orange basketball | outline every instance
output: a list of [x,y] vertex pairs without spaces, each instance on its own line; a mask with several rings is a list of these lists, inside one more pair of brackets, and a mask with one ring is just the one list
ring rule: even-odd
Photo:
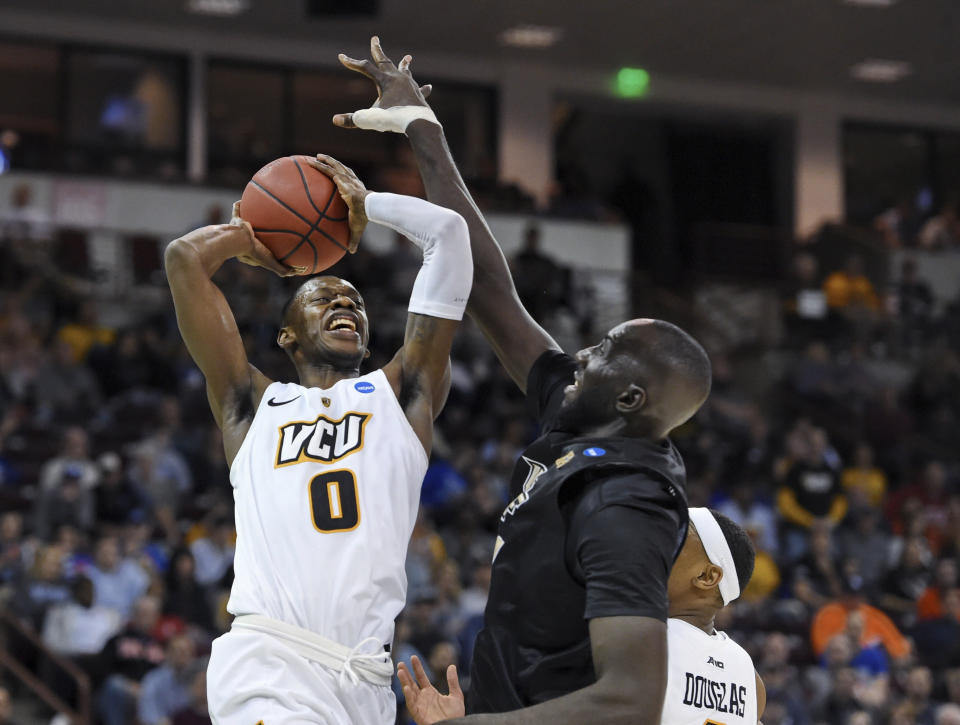
[[348,249],[350,234],[348,222],[348,210],[334,183],[325,175],[308,164],[306,156],[291,156],[277,159],[260,169],[246,186],[241,198],[240,214],[252,227],[257,238],[270,249],[278,260],[289,266],[306,268],[303,274],[314,274],[328,268],[341,259]]

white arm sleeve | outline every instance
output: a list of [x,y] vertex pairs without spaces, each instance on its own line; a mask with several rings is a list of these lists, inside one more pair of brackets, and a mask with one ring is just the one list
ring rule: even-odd
[[408,310],[414,313],[452,320],[462,320],[473,280],[473,267],[468,228],[460,214],[418,198],[396,194],[372,192],[365,198],[365,210],[369,220],[395,230],[409,239],[423,251],[423,262],[413,287]]

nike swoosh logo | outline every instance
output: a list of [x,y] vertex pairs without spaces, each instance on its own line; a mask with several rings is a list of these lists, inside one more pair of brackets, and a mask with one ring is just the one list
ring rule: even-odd
[[274,407],[281,406],[292,402],[296,400],[301,396],[299,395],[294,398],[286,401],[277,402],[275,398],[272,398],[267,401],[268,405]]

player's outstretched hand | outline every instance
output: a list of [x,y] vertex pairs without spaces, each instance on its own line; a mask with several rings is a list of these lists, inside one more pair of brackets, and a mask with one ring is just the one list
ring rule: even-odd
[[459,718],[465,715],[464,697],[460,687],[455,665],[450,665],[446,673],[450,695],[442,695],[430,682],[418,657],[412,656],[411,662],[415,678],[411,674],[406,665],[402,662],[398,664],[398,678],[401,684],[408,709],[418,725],[428,725],[445,720]]
[[[340,53],[339,60],[344,66],[369,78],[375,82],[378,96],[371,108],[387,109],[400,106],[417,106],[429,108],[426,100],[432,89],[431,85],[419,86],[409,70],[413,57],[406,54],[396,66],[387,56],[382,49],[378,36],[373,36],[369,47],[372,60],[357,60]],[[352,113],[336,114],[333,118],[334,125],[346,128],[358,128]]]
[[240,202],[238,201],[233,204],[232,217],[229,224],[209,228],[219,230],[223,233],[235,234],[246,241],[245,251],[235,257],[239,261],[250,266],[261,267],[269,270],[282,277],[302,274],[305,270],[285,265],[276,259],[272,252],[256,238],[251,225],[240,217]]
[[332,157],[324,154],[317,154],[316,159],[308,159],[309,164],[331,178],[348,207],[349,213],[348,219],[351,236],[348,251],[353,254],[358,247],[360,239],[368,221],[365,209],[365,198],[370,192],[351,169]]

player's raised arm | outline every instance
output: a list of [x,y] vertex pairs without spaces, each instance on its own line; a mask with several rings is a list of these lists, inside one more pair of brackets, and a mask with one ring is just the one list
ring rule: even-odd
[[462,217],[456,212],[414,197],[368,191],[351,170],[329,156],[318,155],[315,167],[332,178],[351,211],[351,225],[356,218],[364,225],[368,220],[399,232],[422,249],[423,262],[412,290],[403,346],[391,362],[383,368],[411,425],[428,452],[431,448],[433,421],[442,408],[449,389],[449,355],[454,334],[466,307],[473,275],[468,228]]
[[345,66],[370,78],[376,83],[379,96],[373,108],[350,114],[340,114],[334,117],[334,123],[345,128],[359,128],[406,133],[410,139],[430,201],[458,212],[469,226],[474,266],[474,281],[467,311],[482,330],[509,374],[522,390],[526,390],[527,376],[533,364],[544,351],[559,348],[555,341],[529,314],[519,300],[503,253],[471,196],[450,154],[442,128],[425,100],[424,92],[429,93],[429,87],[420,88],[409,72],[410,56],[405,56],[397,67],[385,55],[377,38],[371,40],[371,60],[354,60],[341,55],[340,59]]
[[208,399],[216,421],[223,433],[225,451],[228,463],[232,463],[269,380],[248,363],[236,322],[223,294],[210,278],[224,262],[235,257],[248,264],[265,267],[282,276],[292,274],[254,236],[249,226],[236,219],[231,224],[202,227],[175,240],[167,246],[164,260],[167,277],[174,301],[179,329],[190,354],[205,376]]

